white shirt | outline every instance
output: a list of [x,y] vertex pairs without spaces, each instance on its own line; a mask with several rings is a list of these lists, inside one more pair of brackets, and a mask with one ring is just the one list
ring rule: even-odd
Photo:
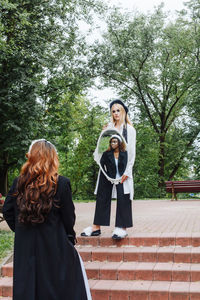
[[116,178],[115,176],[116,179],[121,177],[119,172],[118,165],[118,160],[119,159],[115,158],[116,172]]

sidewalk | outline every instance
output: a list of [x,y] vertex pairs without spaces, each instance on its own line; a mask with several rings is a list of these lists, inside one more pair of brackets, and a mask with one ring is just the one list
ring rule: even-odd
[[[188,235],[196,234],[200,234],[200,200],[180,200],[176,201],[164,200],[138,200],[133,202],[132,208],[133,210],[133,228],[128,229],[129,237],[139,233],[150,234],[175,234],[180,233]],[[76,213],[76,222],[75,229],[77,233],[77,237],[82,232],[83,228],[92,225],[95,207],[95,202],[91,202],[87,203],[75,203]],[[114,220],[116,208],[116,202],[112,201],[111,226],[107,227],[102,227],[102,233],[111,234],[114,227]],[[0,225],[0,229],[9,230],[5,222],[1,222]]]
[[[200,200],[181,200],[177,201],[163,200],[138,200],[133,202],[132,208],[133,212],[133,228],[128,229],[128,233],[130,237],[131,236],[139,233],[156,234],[167,233],[165,234],[174,233],[172,234],[181,233],[189,235],[195,233],[200,233]],[[81,233],[82,229],[92,224],[93,220],[94,213],[95,207],[95,203],[76,203],[76,211],[77,219],[75,228],[78,236]],[[111,234],[114,227],[114,220],[116,208],[116,203],[114,200],[112,203],[111,223],[111,227],[102,227],[102,232],[107,234]]]

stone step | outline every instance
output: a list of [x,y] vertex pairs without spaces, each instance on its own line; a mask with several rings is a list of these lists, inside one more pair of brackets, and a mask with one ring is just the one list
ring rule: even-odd
[[0,297],[12,297],[13,280],[13,278],[11,277],[1,277],[0,280]]
[[109,261],[113,262],[124,261],[152,262],[165,262],[188,263],[200,263],[200,247],[193,247],[189,246],[187,247],[175,246],[157,247],[159,246],[149,247],[140,247],[130,246],[116,247],[112,246],[108,247],[100,247],[84,246],[78,245],[76,248],[82,257],[83,261]]
[[125,280],[123,281],[132,280],[140,280],[163,281],[172,281],[189,282],[193,282],[200,281],[200,264],[180,263],[166,263],[132,262],[86,262],[85,266],[88,279],[103,280]]
[[200,286],[199,282],[177,282],[161,281],[137,281],[139,280],[132,281],[110,280],[88,280],[91,288],[92,299],[95,300],[144,300],[193,300],[200,300]]
[[[89,284],[91,289],[92,299],[95,300],[107,300],[105,299],[114,300],[150,300],[163,299],[161,300],[175,299],[200,300],[200,282],[181,282],[159,281],[152,281],[132,280],[128,281],[118,280],[89,280]],[[12,294],[12,279],[4,277],[5,278],[0,278],[0,299],[5,300],[11,300]]]
[[12,277],[13,275],[13,262],[9,262],[11,263],[8,263],[2,266],[1,271],[1,276]]
[[187,246],[200,247],[200,233],[185,234],[177,233],[178,234],[168,233],[157,234],[145,233],[139,233],[132,236],[131,235],[121,240],[113,240],[107,233],[97,237],[86,237],[78,236],[77,239],[79,245],[88,245],[105,247],[110,246],[115,246],[119,247],[127,245],[136,246],[153,246],[155,245],[160,247],[165,246],[180,246],[184,247]]
[[[192,248],[194,247],[182,247],[176,246],[172,247],[120,247],[122,248],[114,247],[97,247],[79,246],[76,247],[82,258],[84,262],[94,261],[105,262],[105,261],[112,262],[121,262],[119,261],[128,262],[158,262],[163,263],[167,262],[182,263],[187,263],[196,264],[200,263],[200,247]],[[9,277],[13,276],[13,263],[11,262],[2,266],[1,275]]]

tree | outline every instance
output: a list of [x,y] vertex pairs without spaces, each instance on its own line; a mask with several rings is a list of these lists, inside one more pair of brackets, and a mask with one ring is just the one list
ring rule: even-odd
[[102,107],[98,106],[93,107],[84,97],[78,95],[74,98],[70,100],[70,94],[65,94],[56,104],[54,103],[48,105],[48,112],[47,121],[49,129],[49,138],[56,146],[58,150],[60,161],[60,166],[59,173],[70,178],[72,187],[72,192],[75,198],[88,199],[93,197],[98,171],[98,167],[93,158],[93,153],[96,147],[97,141],[103,125],[105,122],[106,113]]
[[[96,42],[91,50],[90,66],[93,71],[93,75],[101,78],[104,82],[105,86],[111,86],[118,90],[121,95],[129,104],[133,110],[139,111],[140,122],[149,123],[153,129],[156,135],[159,148],[157,160],[158,160],[158,167],[157,178],[159,187],[163,186],[164,180],[173,178],[179,169],[182,162],[189,152],[199,133],[200,128],[199,119],[196,118],[190,108],[195,106],[195,95],[199,89],[200,68],[199,59],[200,40],[199,33],[199,23],[193,21],[188,15],[178,17],[175,21],[167,22],[167,17],[162,11],[162,7],[158,7],[152,15],[145,15],[137,13],[135,15],[129,14],[123,15],[116,9],[109,14],[107,18],[107,32],[105,33],[103,42]],[[176,139],[175,129],[179,130],[179,139],[176,143],[176,149],[171,147]],[[170,147],[171,157],[168,156],[168,151]],[[166,169],[167,162],[172,161]],[[179,148],[178,142],[182,143]]]
[[30,0],[0,0],[1,17],[0,22],[0,71],[1,75],[0,80],[0,118],[1,122],[0,137],[0,190],[2,194],[6,194],[7,190],[7,180],[9,168],[14,167],[21,163],[28,145],[32,139],[40,137],[42,132],[44,134],[47,127],[45,123],[45,115],[46,103],[51,99],[57,99],[65,92],[70,91],[74,94],[79,93],[87,79],[82,75],[80,63],[77,58],[83,48],[83,44],[81,40],[78,36],[78,27],[77,23],[80,18],[81,12],[86,16],[86,12],[95,4],[91,1],[61,0],[50,0],[46,1]]

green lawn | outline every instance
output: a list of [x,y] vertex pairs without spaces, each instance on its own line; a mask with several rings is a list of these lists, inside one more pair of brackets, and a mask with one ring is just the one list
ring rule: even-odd
[[14,241],[14,233],[9,231],[0,230],[0,264],[4,258],[8,255],[9,251],[11,251],[13,249]]

